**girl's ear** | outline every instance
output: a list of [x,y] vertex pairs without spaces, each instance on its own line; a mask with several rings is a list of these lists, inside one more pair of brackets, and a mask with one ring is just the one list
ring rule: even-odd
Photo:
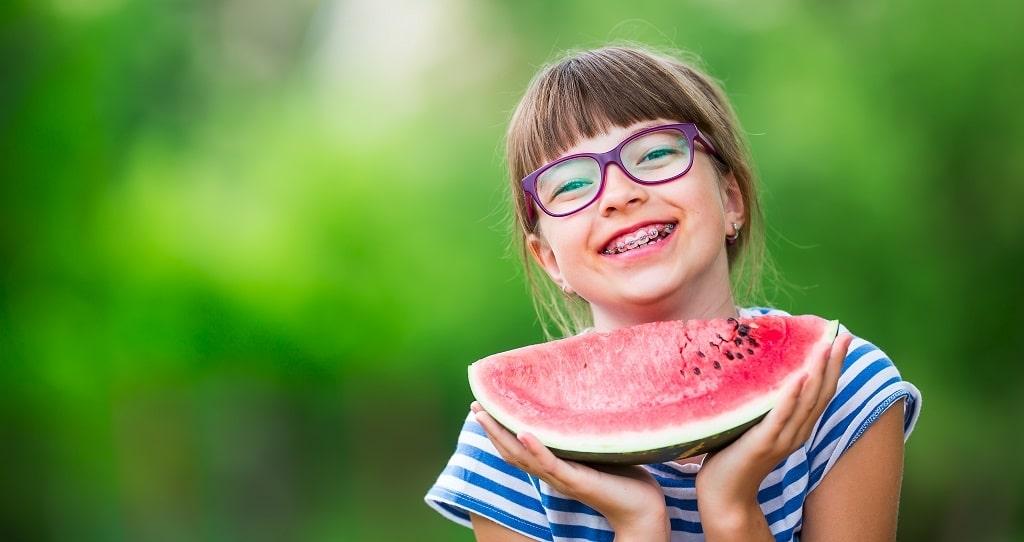
[[722,193],[726,223],[731,224],[745,225],[745,209],[742,191],[732,172],[730,172],[723,177],[723,188]]
[[535,233],[529,233],[526,238],[527,246],[531,255],[534,259],[545,271],[554,282],[561,287],[565,286],[564,280],[561,273],[559,265],[552,250],[546,240],[541,236]]

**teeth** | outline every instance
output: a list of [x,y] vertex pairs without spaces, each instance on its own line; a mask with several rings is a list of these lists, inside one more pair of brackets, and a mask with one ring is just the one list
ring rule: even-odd
[[674,223],[663,226],[659,232],[659,228],[652,226],[644,230],[629,234],[619,239],[613,247],[605,250],[603,254],[615,254],[620,253],[652,243],[658,242],[662,238],[672,232],[675,227]]

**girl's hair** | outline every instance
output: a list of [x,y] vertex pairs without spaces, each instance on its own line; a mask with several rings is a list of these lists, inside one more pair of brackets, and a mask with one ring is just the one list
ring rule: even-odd
[[507,136],[507,152],[514,216],[512,234],[517,251],[523,260],[534,303],[546,334],[552,337],[550,325],[554,325],[563,336],[574,334],[591,325],[592,316],[587,303],[577,296],[568,297],[549,280],[530,255],[526,240],[527,235],[536,232],[536,221],[529,221],[525,211],[526,199],[520,181],[531,172],[558,157],[581,140],[599,135],[614,127],[627,127],[638,122],[660,119],[695,123],[718,152],[719,159],[713,161],[721,179],[731,172],[740,189],[747,218],[740,237],[727,251],[734,290],[749,298],[755,296],[765,255],[761,212],[757,197],[751,157],[736,115],[717,82],[678,53],[667,54],[634,45],[569,52],[539,71],[531,82],[513,114]]

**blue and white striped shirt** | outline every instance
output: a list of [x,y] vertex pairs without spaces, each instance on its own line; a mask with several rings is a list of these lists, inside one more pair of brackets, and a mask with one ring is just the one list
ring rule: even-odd
[[[896,368],[881,350],[864,340],[854,337],[845,360],[837,391],[806,443],[773,470],[761,484],[757,498],[777,541],[799,540],[804,501],[843,453],[889,407],[903,399],[905,438],[909,436],[918,417],[921,399],[919,391],[911,384],[902,380]],[[469,513],[474,513],[534,539],[542,541],[611,541],[615,536],[607,521],[592,509],[559,493],[544,482],[506,463],[491,444],[481,426],[469,415],[464,425],[454,454],[426,497],[428,504],[453,521],[470,527]],[[697,508],[695,482],[698,465],[669,462],[644,466],[663,488],[671,524],[673,541],[704,540]],[[780,311],[764,309],[743,309],[740,315],[786,314]]]

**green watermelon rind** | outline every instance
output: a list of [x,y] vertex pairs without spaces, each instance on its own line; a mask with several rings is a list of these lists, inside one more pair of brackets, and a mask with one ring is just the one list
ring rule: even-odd
[[561,458],[586,463],[633,465],[642,464],[656,464],[693,457],[701,454],[713,452],[721,449],[733,442],[749,429],[761,421],[767,412],[734,428],[696,440],[654,449],[631,452],[591,452],[564,450],[549,447],[553,454]]
[[[473,395],[485,410],[500,424],[514,434],[528,430],[557,456],[574,461],[607,464],[653,464],[691,457],[721,449],[734,441],[765,417],[775,405],[792,378],[799,378],[798,374],[791,375],[770,392],[740,408],[713,420],[713,424],[693,424],[654,431],[628,431],[613,435],[598,435],[568,434],[521,427],[513,416],[500,407],[500,402],[490,400],[486,391],[476,383],[473,365],[469,365],[469,384]],[[827,321],[818,344],[831,344],[838,335],[839,325],[838,319]],[[808,358],[801,366],[806,366],[812,359]]]

